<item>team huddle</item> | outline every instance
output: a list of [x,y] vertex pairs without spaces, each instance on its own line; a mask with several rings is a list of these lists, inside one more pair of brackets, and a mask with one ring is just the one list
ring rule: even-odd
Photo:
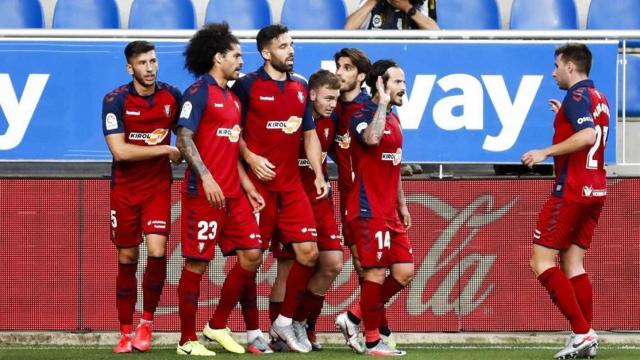
[[[317,70],[306,81],[294,73],[294,45],[285,25],[270,25],[257,32],[257,49],[265,63],[259,69],[240,78],[243,60],[240,44],[226,23],[206,25],[191,38],[185,50],[185,68],[198,79],[182,94],[170,85],[157,80],[158,63],[153,43],[135,40],[124,49],[131,82],[104,96],[102,123],[106,141],[114,157],[111,184],[111,238],[119,251],[115,298],[122,337],[113,352],[148,351],[151,346],[153,318],[166,277],[166,244],[171,225],[170,210],[171,163],[188,162],[181,190],[181,250],[185,261],[178,287],[181,338],[176,350],[179,355],[214,356],[196,337],[196,319],[201,280],[218,246],[224,256],[238,256],[235,265],[227,272],[215,312],[202,331],[203,336],[233,353],[311,352],[323,350],[314,331],[326,294],[343,265],[343,246],[349,246],[360,281],[360,301],[336,318],[336,325],[354,352],[377,356],[403,356],[407,352],[397,349],[386,318],[384,305],[411,282],[414,274],[414,261],[407,231],[412,224],[400,178],[403,136],[400,121],[392,107],[402,105],[407,86],[401,66],[388,58],[372,63],[361,49],[342,48],[334,56],[337,71]],[[564,103],[551,103],[557,113],[555,146],[523,154],[523,164],[530,166],[554,155],[556,162],[557,184],[540,218],[534,237],[533,269],[570,322],[574,333],[557,357],[594,356],[598,341],[577,291],[562,297],[579,276],[582,294],[589,281],[581,264],[607,193],[602,160],[609,114],[606,100],[586,77],[576,84],[572,76],[585,70],[575,65],[575,43],[556,55],[555,77],[561,88],[570,89]],[[265,251],[270,251],[277,262],[277,273],[269,298],[270,337],[267,341],[259,325],[256,278]],[[133,329],[137,289],[136,270],[143,233],[149,256],[143,278],[143,310],[139,325]],[[342,230],[338,227],[328,181],[327,156],[337,164]],[[246,348],[237,343],[227,326],[229,315],[239,302],[247,331]],[[576,170],[580,160],[589,161],[587,171]],[[177,134],[176,148],[169,144],[171,130]],[[562,271],[554,263],[558,254],[563,260]],[[582,224],[585,215],[589,218],[588,228]],[[570,270],[564,268],[565,262],[573,263]],[[591,186],[588,195],[581,186]]]

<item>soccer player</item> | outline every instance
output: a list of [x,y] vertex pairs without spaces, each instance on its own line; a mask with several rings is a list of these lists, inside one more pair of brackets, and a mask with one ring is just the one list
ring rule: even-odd
[[[300,181],[297,159],[300,142],[303,137],[306,156],[315,174],[314,184],[317,198],[325,198],[329,191],[322,172],[321,161],[321,148],[308,103],[307,87],[305,81],[292,73],[294,60],[293,42],[284,25],[270,25],[260,30],[257,35],[257,48],[265,63],[258,70],[239,79],[232,88],[241,101],[242,105],[244,130],[240,141],[241,155],[250,169],[248,175],[265,201],[265,207],[260,213],[259,224],[263,242],[263,249],[267,249],[270,243],[274,256],[278,261],[277,277],[272,288],[270,299],[271,336],[286,343],[291,350],[298,352],[308,352],[312,349],[298,342],[292,323],[292,318],[314,272],[318,254],[316,227],[311,206]],[[295,253],[295,260],[281,258],[281,252],[288,249]],[[276,227],[281,234],[282,242],[271,242]]]
[[[317,195],[314,183],[315,174],[310,166],[302,145],[298,162],[303,186],[312,206],[317,228],[319,256],[315,273],[311,279],[303,298],[295,313],[293,322],[299,341],[316,351],[322,350],[322,346],[317,340],[315,332],[315,325],[323,306],[326,292],[342,269],[343,261],[343,253],[340,233],[335,219],[333,202],[331,197],[316,199]],[[320,70],[311,75],[309,82],[309,97],[312,107],[312,112],[317,135],[320,141],[322,152],[322,168],[325,178],[329,179],[326,164],[327,155],[333,147],[337,119],[334,113],[339,96],[341,82],[338,76],[326,70]]]
[[[553,145],[544,149],[531,150],[522,156],[522,162],[530,167],[550,157],[554,156],[555,183],[551,194],[541,210],[533,237],[533,251],[530,264],[538,279],[548,292],[554,302],[571,325],[572,333],[564,348],[555,355],[556,359],[572,358],[576,356],[595,356],[598,337],[591,327],[593,308],[592,287],[583,264],[585,254],[590,245],[607,193],[604,151],[607,139],[609,122],[609,107],[605,96],[594,88],[594,82],[588,78],[592,62],[591,52],[585,44],[569,43],[555,50],[555,68],[552,75],[561,89],[568,90],[563,102],[550,100],[551,108],[555,113]],[[559,255],[560,267],[555,262]]]
[[181,338],[177,348],[177,355],[216,355],[198,342],[195,329],[197,307],[201,278],[214,254],[216,243],[224,255],[238,255],[238,260],[226,277],[215,313],[203,329],[203,334],[207,339],[217,341],[229,352],[242,354],[246,351],[232,337],[230,331],[226,326],[229,315],[237,303],[242,299],[243,313],[250,312],[252,316],[246,317],[248,348],[252,353],[272,352],[259,329],[256,302],[256,272],[262,262],[262,254],[259,230],[253,211],[262,208],[264,201],[251,183],[239,161],[239,141],[241,134],[241,103],[227,86],[229,81],[238,79],[243,63],[242,54],[238,39],[229,31],[228,23],[207,25],[196,33],[190,41],[185,51],[185,67],[199,79],[184,92],[177,133],[177,145],[188,164],[182,190],[181,239],[182,255],[186,258],[178,288]]
[[[334,147],[332,156],[335,160],[338,168],[339,179],[340,207],[342,218],[344,244],[350,247],[354,266],[362,282],[362,272],[359,263],[355,242],[347,227],[345,218],[346,210],[346,200],[352,188],[354,179],[351,156],[351,136],[349,132],[351,118],[355,111],[361,109],[365,101],[370,99],[369,94],[362,87],[371,68],[371,63],[367,55],[362,50],[355,48],[343,48],[334,55],[334,60],[336,64],[336,73],[341,80],[340,100],[336,109],[338,116],[338,122]],[[336,319],[336,325],[344,335],[347,343],[355,352],[360,353],[364,351],[359,338],[360,331],[359,327],[362,315],[359,302],[356,302],[352,308],[338,315]],[[380,327],[381,337],[391,346],[396,347],[386,318],[386,314],[383,309]]]
[[[175,126],[181,95],[177,89],[165,83],[157,81],[158,63],[154,45],[146,41],[133,41],[126,46],[124,52],[127,62],[127,72],[133,77],[131,82],[116,89],[105,96],[103,101],[102,126],[106,142],[113,156],[110,199],[111,207],[111,238],[117,249],[118,257],[118,274],[116,280],[116,303],[120,325],[121,337],[113,352],[118,353],[129,353],[134,348],[140,351],[150,350],[154,313],[160,298],[166,277],[166,243],[170,228],[170,209],[171,161],[178,163],[182,160],[178,149],[170,145],[170,132]],[[142,232],[145,236],[148,256],[142,286],[144,295],[142,316],[134,336],[130,336],[137,297],[136,269],[139,258],[139,246],[143,239]]]
[[[352,143],[352,159],[355,175],[354,188],[348,195],[346,221],[356,242],[358,256],[362,270],[361,300],[362,318],[365,330],[365,354],[377,356],[401,356],[407,353],[389,346],[380,336],[380,321],[385,303],[410,283],[414,273],[413,256],[407,233],[411,220],[402,189],[400,170],[403,137],[399,119],[391,110],[394,105],[401,106],[406,89],[404,73],[398,64],[391,60],[379,60],[373,64],[366,81],[372,90],[372,98],[353,114],[351,122],[351,131],[356,141]],[[385,276],[388,268],[391,275]]]

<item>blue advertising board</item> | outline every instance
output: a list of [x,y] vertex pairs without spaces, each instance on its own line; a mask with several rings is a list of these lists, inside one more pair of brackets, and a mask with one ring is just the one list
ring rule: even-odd
[[[404,67],[407,83],[407,92],[403,106],[397,108],[404,130],[403,160],[410,162],[454,163],[517,163],[523,153],[530,149],[548,146],[551,142],[553,115],[549,110],[548,99],[563,99],[564,91],[559,89],[551,75],[554,67],[554,49],[563,42],[555,41],[405,41],[388,40],[354,41],[300,40],[295,43],[296,54],[295,69],[304,77],[321,67],[333,68],[333,54],[342,47],[357,47],[366,51],[372,59],[392,58]],[[101,128],[101,107],[104,94],[131,80],[126,72],[123,51],[126,41],[0,41],[0,161],[109,161],[111,157],[104,140]],[[588,42],[594,58],[591,76],[599,90],[609,98],[612,117],[609,139],[615,141],[616,96],[618,45],[613,41]],[[160,67],[159,80],[173,84],[183,90],[195,79],[184,70],[182,54],[186,41],[156,42]],[[243,42],[244,72],[250,72],[258,68],[262,62],[253,42]],[[615,162],[615,144],[610,144],[606,151],[607,162]]]

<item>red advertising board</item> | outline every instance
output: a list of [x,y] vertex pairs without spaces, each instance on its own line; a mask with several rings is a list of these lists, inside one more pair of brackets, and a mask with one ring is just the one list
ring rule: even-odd
[[[392,330],[412,332],[455,331],[502,331],[567,330],[568,326],[530,270],[528,265],[533,231],[539,210],[553,185],[550,180],[479,180],[446,180],[404,181],[405,192],[413,220],[409,233],[416,262],[416,275],[413,283],[388,304],[388,316]],[[109,183],[105,180],[61,180],[1,179],[0,184],[0,258],[0,330],[116,330],[115,287],[116,263],[115,250],[109,239]],[[610,193],[585,264],[594,285],[594,329],[640,329],[640,302],[637,297],[640,281],[640,215],[638,179],[615,179],[609,181]],[[177,289],[182,261],[179,244],[179,180],[173,186],[172,232],[168,245],[168,278],[154,325],[157,330],[177,331],[179,327]],[[329,293],[323,313],[317,327],[319,331],[332,331],[334,316],[357,300],[357,282],[348,254],[345,250],[345,266]],[[198,323],[203,325],[215,308],[225,273],[233,264],[234,258],[226,259],[218,253],[202,283]],[[275,263],[268,256],[258,275],[259,307],[261,311],[261,327],[268,328],[268,299],[270,284],[275,277]],[[230,327],[234,330],[243,330],[241,317],[237,309],[232,315]],[[145,263],[144,255],[139,264],[140,272]]]

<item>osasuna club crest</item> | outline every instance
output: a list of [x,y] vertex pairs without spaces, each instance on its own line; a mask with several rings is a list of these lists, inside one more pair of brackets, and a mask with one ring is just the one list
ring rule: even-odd
[[167,118],[168,116],[169,118],[171,111],[171,105],[167,104],[165,105],[164,106],[164,112]]
[[297,93],[298,97],[298,100],[301,102],[299,103],[304,103],[305,97],[305,96],[302,91],[298,91]]

